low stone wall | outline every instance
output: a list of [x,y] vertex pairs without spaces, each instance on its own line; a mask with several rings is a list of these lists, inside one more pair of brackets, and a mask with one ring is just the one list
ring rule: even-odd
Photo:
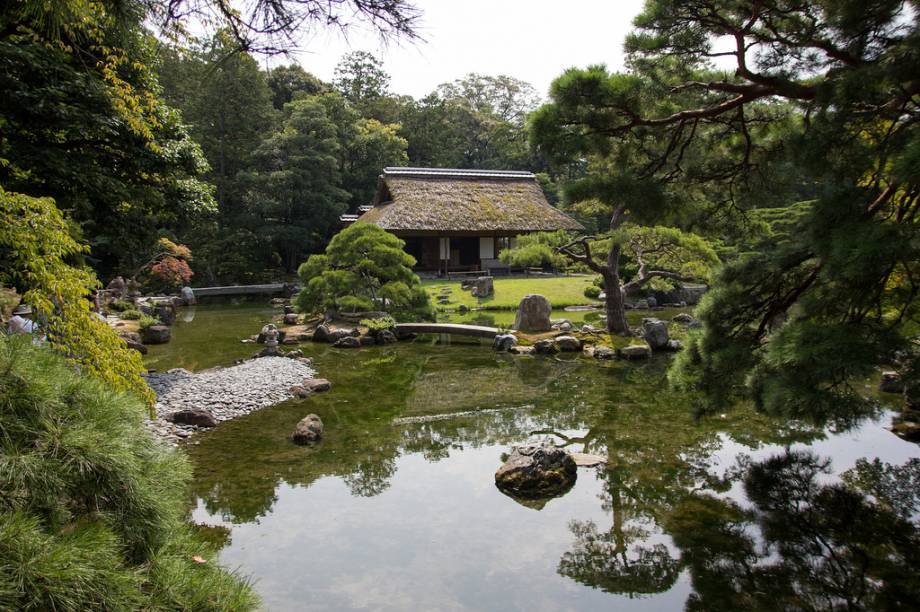
[[216,368],[196,373],[179,368],[160,373],[151,373],[146,376],[147,383],[157,395],[156,409],[157,419],[148,423],[154,434],[172,443],[187,437],[199,428],[194,426],[178,425],[167,420],[168,416],[181,410],[200,409],[208,410],[217,422],[229,420],[292,398],[291,387],[302,385],[304,380],[315,377],[315,370],[308,365],[308,360],[294,359],[282,357],[263,357],[225,368]]

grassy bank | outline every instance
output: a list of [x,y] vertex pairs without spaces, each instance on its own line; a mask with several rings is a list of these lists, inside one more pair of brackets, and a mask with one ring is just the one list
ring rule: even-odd
[[484,298],[473,297],[470,292],[460,289],[460,280],[431,280],[423,281],[423,286],[432,298],[432,302],[437,305],[437,297],[445,294],[444,289],[449,289],[449,302],[446,306],[455,308],[462,305],[472,308],[479,308],[491,310],[508,310],[517,308],[520,301],[526,294],[539,294],[545,296],[554,308],[563,308],[567,306],[594,304],[600,303],[584,296],[584,289],[591,284],[593,277],[587,275],[581,276],[521,278],[495,278],[494,283],[495,294]]

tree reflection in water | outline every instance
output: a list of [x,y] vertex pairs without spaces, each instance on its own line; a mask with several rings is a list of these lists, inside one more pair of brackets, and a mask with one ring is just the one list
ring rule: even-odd
[[742,476],[747,505],[707,494],[690,495],[667,516],[663,525],[680,551],[681,565],[689,569],[694,591],[686,603],[687,610],[850,610],[915,609],[920,598],[920,583],[916,569],[920,564],[920,534],[913,514],[917,508],[920,465],[916,460],[894,467],[862,460],[838,482],[829,482],[830,461],[806,451],[789,451],[747,467]]

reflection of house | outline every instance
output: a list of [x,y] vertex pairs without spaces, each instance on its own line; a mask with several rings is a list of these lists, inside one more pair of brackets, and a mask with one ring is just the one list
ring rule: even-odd
[[388,167],[380,177],[373,205],[358,217],[346,217],[342,220],[373,223],[403,239],[406,243],[406,251],[415,257],[418,269],[443,271],[486,270],[496,265],[498,252],[509,245],[514,236],[537,231],[584,230],[580,224],[548,203],[534,175],[529,172]]

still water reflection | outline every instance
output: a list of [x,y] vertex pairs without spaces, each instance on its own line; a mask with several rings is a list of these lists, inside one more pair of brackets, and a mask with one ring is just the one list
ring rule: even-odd
[[[195,467],[192,519],[230,530],[221,561],[254,577],[267,607],[274,610],[383,609],[493,610],[868,609],[911,607],[918,598],[916,517],[920,451],[885,431],[891,417],[884,412],[848,431],[832,433],[817,425],[782,423],[742,406],[723,415],[694,418],[690,401],[665,389],[666,357],[642,365],[497,355],[478,343],[421,341],[349,352],[318,345],[303,345],[334,390],[299,402],[291,402],[226,423],[187,448]],[[579,470],[577,485],[562,497],[540,504],[518,502],[495,489],[492,475],[511,445],[546,437],[572,450],[609,455],[608,466]],[[214,349],[234,358],[252,350],[238,343],[270,312],[199,308],[194,322],[178,329],[169,350],[154,356],[161,368],[193,363],[215,365]],[[287,439],[296,422],[310,411],[319,414],[327,427],[324,441],[312,448],[294,446]]]

